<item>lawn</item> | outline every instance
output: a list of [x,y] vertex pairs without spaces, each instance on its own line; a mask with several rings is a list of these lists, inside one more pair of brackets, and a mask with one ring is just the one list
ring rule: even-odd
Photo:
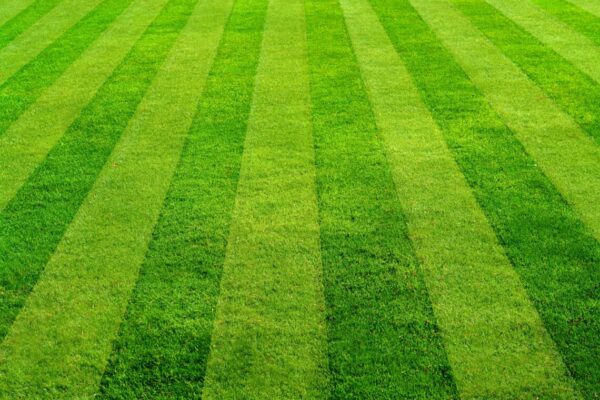
[[600,0],[0,0],[0,399],[507,399],[600,399]]

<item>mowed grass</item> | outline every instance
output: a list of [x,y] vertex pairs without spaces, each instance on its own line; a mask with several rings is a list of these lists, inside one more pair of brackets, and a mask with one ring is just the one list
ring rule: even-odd
[[124,321],[114,348],[111,362],[104,375],[101,387],[101,398],[198,398],[202,391],[225,254],[251,102],[264,22],[266,2],[237,1],[228,23],[220,49],[211,72],[166,199]]
[[307,1],[307,23],[312,107],[323,264],[323,277],[326,305],[328,349],[332,399],[349,399],[418,397],[437,399],[456,398],[456,389],[419,267],[407,234],[405,222],[381,139],[379,135],[338,3],[331,1]]
[[0,399],[553,399],[600,399],[600,161],[600,2],[587,0],[0,0]]
[[4,3],[0,13],[0,49],[4,47],[35,23],[39,18],[48,12],[62,0],[35,0],[31,1],[23,0],[11,0]]
[[[9,193],[0,199],[6,199],[6,205],[0,214],[0,267],[3,291],[0,297],[0,336],[4,337],[48,260],[93,184],[167,54],[188,14],[182,8],[181,0],[172,0],[148,28],[138,41],[130,41],[134,48],[126,47],[128,55],[106,81],[53,149],[29,177],[25,175],[25,182],[12,199]],[[153,18],[147,4],[139,3],[138,12],[150,14],[147,23],[151,23]],[[125,44],[124,38],[118,35],[110,38]],[[2,195],[10,188],[4,180]],[[159,2],[156,14],[160,11],[163,4]],[[126,19],[127,30],[133,30]],[[49,134],[47,129],[41,134]],[[171,33],[165,32],[170,27]]]
[[[90,397],[95,393],[110,353],[113,338],[116,334],[162,203],[200,96],[232,4],[208,0],[200,2],[191,1],[179,3],[182,9],[170,16],[183,22],[188,21],[176,41],[94,185],[46,267],[44,272],[0,348],[1,368],[0,391],[14,397],[38,397],[57,398]],[[108,261],[104,257],[107,252],[112,255]],[[119,235],[119,241],[111,240]],[[35,324],[36,330],[28,329]]]
[[579,389],[588,397],[593,398],[599,393],[596,363],[600,347],[598,340],[600,326],[597,319],[590,317],[599,313],[597,290],[600,280],[597,267],[600,262],[600,249],[597,241],[531,158],[513,134],[492,110],[482,95],[408,1],[371,0],[392,41],[405,63],[434,118],[440,126],[457,162],[496,232],[506,252],[521,278],[548,331],[557,345],[570,373],[577,381]]

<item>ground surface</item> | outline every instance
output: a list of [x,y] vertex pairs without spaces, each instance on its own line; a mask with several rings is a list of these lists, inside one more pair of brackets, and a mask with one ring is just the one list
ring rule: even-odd
[[1,0],[0,17],[0,399],[150,398],[259,399],[600,399],[600,0]]

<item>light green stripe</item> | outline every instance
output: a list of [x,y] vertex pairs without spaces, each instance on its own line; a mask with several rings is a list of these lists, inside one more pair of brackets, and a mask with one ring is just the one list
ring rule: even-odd
[[30,5],[34,0],[5,0],[0,6],[0,27],[4,24],[22,11]]
[[20,396],[27,398],[90,398],[97,388],[133,286],[163,200],[186,136],[233,1],[205,0],[200,2],[135,114],[89,195],[70,226],[0,348],[0,386],[8,398]]
[[65,0],[47,14],[12,42],[0,51],[0,85],[31,60],[50,44],[82,18],[103,0]]
[[526,0],[485,0],[490,4],[546,45],[551,48],[597,82],[600,83],[600,48],[595,45],[593,41],[553,17]]
[[207,370],[204,399],[277,399],[324,398],[326,356],[318,217],[308,81],[304,11],[303,0],[272,0],[269,5],[239,183],[225,263],[221,290]]
[[556,398],[575,398],[560,357],[516,274],[497,241],[496,237],[447,147],[441,132],[421,100],[409,74],[370,6],[366,0],[341,0],[348,28],[387,153],[401,202],[407,216],[409,233],[423,269],[437,319],[442,332],[458,388],[463,398],[523,398],[532,393]]
[[515,133],[518,138],[540,167],[566,199],[576,210],[597,239],[600,239],[600,159],[600,149],[589,136],[585,135],[572,119],[565,114],[504,55],[475,28],[468,19],[443,0],[412,0],[412,4],[440,38],[475,84],[480,88],[492,106]]
[[82,109],[93,97],[102,84],[122,60],[168,0],[136,0],[128,8],[85,52],[78,60],[74,62],[56,82],[42,94],[38,100],[0,137],[0,165],[10,165],[11,168],[0,168],[0,211],[2,210],[77,117]]
[[596,0],[567,0],[569,1],[573,4],[590,13],[595,15],[596,16],[600,17],[600,1]]

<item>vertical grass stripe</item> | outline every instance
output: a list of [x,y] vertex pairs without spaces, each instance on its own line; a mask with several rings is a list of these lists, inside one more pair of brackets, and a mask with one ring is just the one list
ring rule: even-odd
[[135,43],[168,0],[135,0],[131,5],[84,53],[38,99],[0,138],[0,165],[10,165],[11,168],[0,170],[0,210],[2,210],[73,122],[88,102],[92,100],[97,91],[115,68],[119,65]]
[[597,361],[600,356],[600,321],[593,317],[600,312],[597,289],[600,284],[600,275],[597,268],[600,262],[600,243],[592,236],[573,209],[564,200],[512,133],[492,110],[487,101],[407,0],[371,0],[388,34],[407,67],[427,106],[443,132],[452,153],[494,229],[552,337],[585,398],[593,398],[598,395],[600,378]]
[[11,20],[14,17],[27,8],[34,0],[5,0],[0,8],[0,29],[2,29],[4,24]]
[[198,398],[202,391],[228,235],[235,195],[261,42],[267,1],[237,0],[228,23],[220,49],[208,79],[205,90],[172,182],[117,341],[114,347],[112,359],[102,381],[102,398]]
[[502,250],[491,228],[447,147],[442,134],[423,104],[410,76],[366,0],[343,0],[342,4],[350,34],[384,141],[401,202],[407,216],[409,232],[423,270],[460,393],[463,398],[524,398],[533,393],[544,398],[575,398],[562,361],[518,277]]
[[600,17],[600,3],[595,0],[568,0],[568,1],[577,6],[585,10],[590,13],[594,14],[595,16]]
[[24,32],[2,49],[0,51],[0,84],[2,84],[10,77],[19,70],[65,32],[99,4],[102,0],[65,0],[41,18]]
[[197,103],[229,13],[231,2],[208,0],[199,3],[132,119],[92,190],[69,228],[0,348],[0,392],[11,398],[91,398],[96,391],[133,286],[164,197],[177,162],[186,133],[190,127]]
[[12,123],[18,119],[23,112],[35,102],[38,98],[107,28],[130,4],[132,0],[104,0],[101,4],[54,42],[0,86],[0,137]]
[[204,399],[275,399],[326,398],[326,364],[321,272],[313,152],[307,72],[304,9],[303,0],[271,0],[268,5],[260,57],[228,244],[203,394]]
[[490,4],[540,40],[543,43],[554,50],[598,83],[600,83],[600,47],[587,37],[579,33],[543,11],[528,1],[514,0],[485,0]]
[[457,398],[455,385],[421,273],[408,237],[405,222],[389,167],[346,29],[339,3],[335,0],[312,0],[307,2],[307,24],[313,123],[314,127],[318,193],[326,307],[331,399],[385,399],[408,398],[446,399]]
[[444,1],[434,0],[414,0],[412,4],[437,34],[472,80],[484,94],[493,107],[515,133],[526,149],[567,200],[579,213],[596,238],[600,239],[600,194],[600,148],[536,86],[508,59],[473,26],[469,20]]
[[481,0],[453,0],[452,2],[496,46],[516,64],[564,110],[571,116],[586,133],[600,143],[600,86],[551,49],[523,30],[490,5]]
[[565,0],[532,0],[537,6],[577,31],[590,38],[597,46],[600,45],[600,18],[573,4]]
[[[170,0],[160,12],[121,63],[102,86],[90,103],[83,108],[80,115],[0,214],[0,284],[3,290],[0,300],[0,338],[4,337],[42,270],[96,179],[116,143],[163,62],[169,51],[194,8],[196,0]],[[141,15],[151,17],[150,3],[144,1],[145,8],[138,8]]]

